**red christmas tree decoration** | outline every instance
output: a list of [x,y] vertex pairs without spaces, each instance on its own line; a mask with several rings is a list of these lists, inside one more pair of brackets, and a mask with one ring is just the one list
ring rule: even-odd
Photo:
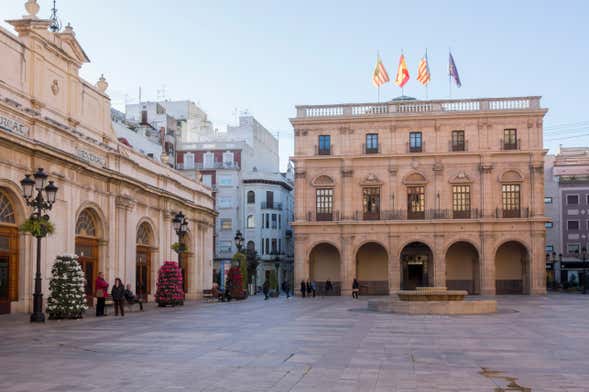
[[158,274],[157,291],[156,289],[155,299],[159,306],[170,306],[183,305],[184,298],[183,285],[181,270],[176,262],[170,261],[166,261],[160,268]]
[[229,287],[231,297],[235,299],[244,299],[246,294],[243,288],[243,281],[240,267],[233,265],[228,272],[227,282],[226,287]]

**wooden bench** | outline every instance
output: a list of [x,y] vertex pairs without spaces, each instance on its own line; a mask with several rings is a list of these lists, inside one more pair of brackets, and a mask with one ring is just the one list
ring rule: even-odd
[[[134,310],[134,305],[137,305],[137,309],[141,309],[140,308],[138,303],[130,303],[127,301],[125,299],[123,304],[125,312],[135,311]],[[112,296],[109,294],[105,299],[105,309],[108,307],[113,307],[114,303],[112,299]]]

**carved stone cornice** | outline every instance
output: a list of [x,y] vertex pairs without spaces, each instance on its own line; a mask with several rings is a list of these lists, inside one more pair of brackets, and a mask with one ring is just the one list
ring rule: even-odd
[[345,177],[352,177],[353,175],[353,169],[349,168],[342,168],[341,171],[342,176]]
[[33,109],[40,110],[43,108],[47,107],[46,106],[44,103],[35,99],[31,99],[31,104],[33,108]]
[[130,211],[133,209],[136,203],[134,200],[127,196],[118,195],[115,200],[115,204],[117,208],[124,209]]
[[483,163],[479,165],[479,171],[482,173],[488,174],[492,172],[493,168],[493,164],[487,163]]

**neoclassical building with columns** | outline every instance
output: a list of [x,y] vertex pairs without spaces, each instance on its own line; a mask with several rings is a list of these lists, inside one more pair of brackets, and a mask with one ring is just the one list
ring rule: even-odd
[[354,277],[359,280],[361,294],[391,294],[400,289],[411,289],[421,286],[444,286],[484,295],[510,293],[545,294],[545,231],[543,169],[543,118],[547,111],[540,104],[540,97],[418,101],[405,96],[385,103],[296,106],[297,114],[291,121],[294,128],[295,150],[292,159],[296,167],[295,184],[295,278],[298,282],[309,279],[317,281],[320,287],[329,278],[334,284],[336,293],[350,293]]
[[49,214],[56,231],[41,242],[41,270],[44,298],[48,296],[48,284],[52,265],[57,254],[77,254],[87,279],[86,290],[90,303],[95,293],[94,281],[98,272],[103,271],[111,286],[115,277],[119,277],[145,299],[151,300],[155,292],[158,267],[166,260],[177,261],[177,254],[170,248],[177,239],[172,220],[179,210],[188,218],[188,233],[183,239],[187,249],[180,261],[185,279],[186,298],[197,298],[212,285],[213,227],[215,216],[211,189],[199,182],[183,176],[163,163],[149,158],[118,141],[112,126],[107,82],[103,77],[94,85],[79,77],[80,67],[89,60],[70,25],[58,33],[48,30],[50,20],[37,19],[38,6],[34,0],[26,3],[28,15],[10,22],[17,34],[0,27],[0,313],[31,311],[36,250],[36,241],[31,235],[20,232],[17,228],[32,212],[23,199],[20,181],[24,176],[42,167],[59,188],[56,202]]

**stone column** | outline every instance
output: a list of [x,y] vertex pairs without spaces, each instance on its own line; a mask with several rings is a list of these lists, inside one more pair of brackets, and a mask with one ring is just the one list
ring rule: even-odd
[[480,264],[479,270],[480,276],[479,278],[480,282],[480,291],[481,295],[495,295],[496,291],[495,278],[495,257],[494,250],[495,240],[493,235],[487,232],[481,232],[481,253],[479,262]]
[[353,192],[359,190],[354,187],[352,183],[353,175],[353,170],[351,167],[351,162],[344,161],[341,171],[341,183],[340,188],[341,192],[340,217],[342,220],[344,217],[349,219],[355,215],[355,211]]
[[401,280],[400,251],[399,247],[400,243],[400,236],[397,234],[389,234],[388,259],[388,270],[389,294],[392,295],[401,289]]
[[481,162],[479,169],[481,177],[480,180],[481,186],[480,209],[480,213],[482,217],[493,217],[495,207],[492,203],[494,202],[493,196],[495,193],[493,189],[491,174],[492,173],[493,165],[489,163]]
[[[298,288],[301,280],[307,280],[309,277],[309,261],[307,255],[306,243],[305,239],[305,235],[299,234],[295,234],[294,239],[295,237],[294,268],[294,285],[293,289],[296,295],[300,294]],[[297,230],[295,228],[295,233]]]
[[529,294],[534,295],[546,295],[546,278],[545,255],[545,230],[540,229],[532,232],[531,253],[528,265],[529,276],[528,280],[530,284]]
[[295,178],[295,185],[294,189],[295,205],[295,221],[300,220],[305,220],[308,218],[306,216],[307,212],[305,200],[306,200],[306,194],[307,190],[306,181],[306,174],[303,165],[301,161],[296,161]]
[[340,259],[341,264],[340,269],[340,273],[341,295],[344,296],[351,295],[353,280],[356,276],[356,256],[353,252],[353,248],[354,236],[350,235],[341,235],[340,248],[341,250]]
[[113,275],[110,276],[114,283],[114,278],[119,277],[126,283],[128,282],[132,284],[135,282],[135,272],[136,242],[136,232],[135,227],[131,225],[130,212],[133,210],[135,203],[132,199],[124,196],[117,196],[115,203],[116,208],[115,219],[116,225],[115,229],[116,233],[115,246],[116,257],[114,267]]
[[446,263],[444,251],[444,234],[435,234],[434,237],[433,263],[434,269],[434,280],[433,285],[436,287],[446,287]]

